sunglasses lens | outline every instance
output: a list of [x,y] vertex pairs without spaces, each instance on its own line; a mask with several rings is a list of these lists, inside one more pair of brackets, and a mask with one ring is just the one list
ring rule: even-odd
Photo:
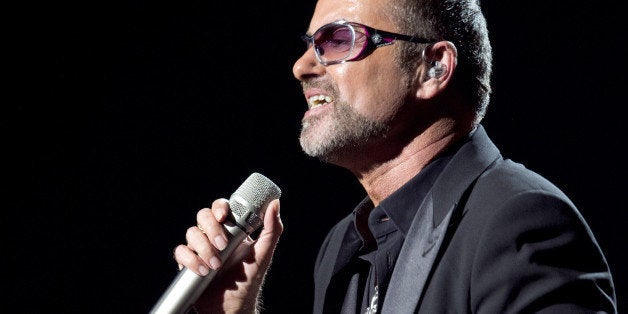
[[318,30],[314,35],[314,43],[316,51],[322,61],[327,62],[331,62],[344,60],[350,57],[352,52],[355,39],[355,34],[352,28],[347,25],[329,25]]

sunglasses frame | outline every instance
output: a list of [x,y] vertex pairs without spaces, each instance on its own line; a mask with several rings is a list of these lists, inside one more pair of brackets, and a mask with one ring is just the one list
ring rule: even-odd
[[[304,34],[301,38],[306,42],[308,49],[314,47],[315,54],[319,63],[325,66],[359,60],[365,57],[375,49],[393,44],[395,40],[400,40],[413,43],[422,44],[430,44],[437,41],[433,40],[381,30],[362,24],[354,22],[350,22],[345,20],[339,20],[323,25],[311,35]],[[340,59],[323,61],[320,52],[320,48],[316,46],[315,39],[320,32],[332,27],[342,27],[350,28],[352,36],[351,48],[345,57]],[[355,47],[356,33],[363,33],[367,39],[367,41],[363,48],[353,58],[348,58],[352,54]],[[356,28],[364,30],[362,31],[357,31]]]

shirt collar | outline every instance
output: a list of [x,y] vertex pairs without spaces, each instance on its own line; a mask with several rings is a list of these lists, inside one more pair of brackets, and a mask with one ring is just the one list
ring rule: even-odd
[[383,219],[390,219],[394,224],[405,236],[410,228],[412,221],[424,199],[439,175],[451,158],[451,155],[445,155],[431,162],[414,177],[400,188],[380,203],[371,213],[369,217],[369,226],[373,226]]
[[[468,142],[475,130],[474,128],[467,136],[445,150],[435,159],[426,166],[420,172],[385,199],[376,208],[368,196],[353,210],[353,224],[354,228],[349,229],[360,235],[354,238],[349,242],[358,241],[367,244],[374,239],[370,232],[360,232],[356,222],[359,216],[369,214],[368,225],[369,229],[373,230],[378,223],[383,219],[388,219],[392,220],[394,227],[401,231],[404,237],[409,230],[413,219],[426,196],[440,174],[454,155],[464,143]],[[387,233],[387,230],[379,230],[379,233]],[[345,236],[345,243],[348,239]]]

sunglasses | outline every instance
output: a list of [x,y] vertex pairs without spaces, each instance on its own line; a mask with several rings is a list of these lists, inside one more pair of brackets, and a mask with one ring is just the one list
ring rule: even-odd
[[427,44],[435,42],[435,41],[376,29],[362,24],[340,20],[322,26],[311,35],[303,35],[302,39],[306,42],[308,50],[313,45],[317,60],[324,66],[357,60],[362,58],[377,48],[390,45],[396,40],[401,40],[414,43]]

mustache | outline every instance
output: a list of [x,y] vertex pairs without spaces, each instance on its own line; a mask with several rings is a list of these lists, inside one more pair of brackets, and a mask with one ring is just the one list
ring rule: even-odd
[[317,79],[312,79],[304,81],[301,81],[301,86],[303,91],[304,91],[310,88],[314,88],[324,90],[331,94],[329,95],[335,98],[339,93],[337,86],[328,80],[321,79],[315,78]]

